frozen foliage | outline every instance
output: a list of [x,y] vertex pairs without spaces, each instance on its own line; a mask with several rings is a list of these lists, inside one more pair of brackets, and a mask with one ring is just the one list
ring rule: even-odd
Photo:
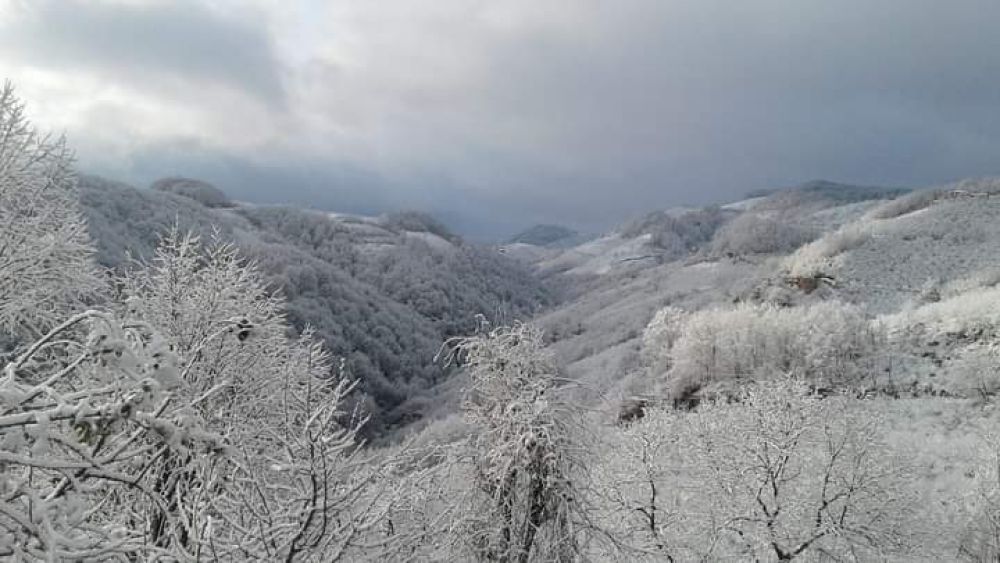
[[892,334],[898,337],[912,337],[918,335],[929,339],[949,337],[960,339],[975,339],[994,340],[1000,323],[1000,287],[987,287],[968,291],[940,301],[928,303],[913,310],[905,311],[884,317],[884,321]]
[[[352,225],[331,221],[318,214],[287,208],[244,209],[243,214],[260,227],[279,233],[291,244],[310,251],[320,258],[342,266],[357,279],[373,286],[396,301],[403,303],[435,323],[444,336],[467,334],[475,330],[475,315],[485,315],[491,319],[502,313],[517,318],[529,315],[550,298],[527,268],[493,251],[460,242],[429,217],[413,213],[390,215],[386,224],[402,231],[391,231],[375,249],[366,243],[366,235],[352,229]],[[443,247],[404,234],[414,231],[432,233],[454,243]]]
[[37,338],[61,319],[66,311],[75,309],[99,290],[101,283],[91,262],[92,250],[90,246],[86,226],[78,210],[71,156],[62,139],[52,139],[37,133],[25,119],[23,107],[14,94],[12,86],[7,82],[0,91],[0,331],[8,333],[28,333]]
[[918,523],[912,516],[913,485],[907,466],[881,435],[882,420],[856,408],[845,398],[817,398],[801,381],[785,377],[744,387],[735,403],[711,402],[690,413],[656,410],[623,433],[615,453],[602,458],[603,491],[609,523],[633,550],[632,560],[703,561],[742,560],[752,561],[829,560],[865,561],[922,554]]
[[0,387],[0,530],[0,556],[26,557],[50,560],[107,559],[132,553],[163,554],[167,552],[149,544],[141,524],[142,512],[129,499],[139,499],[154,506],[166,506],[168,499],[141,479],[142,475],[158,466],[165,455],[208,460],[221,456],[227,447],[220,435],[208,431],[200,417],[183,409],[168,409],[172,399],[167,389],[185,366],[172,354],[160,346],[158,336],[149,326],[123,322],[109,313],[87,311],[69,318],[24,350],[16,359],[6,364]]
[[213,208],[222,207],[232,207],[233,204],[222,190],[204,181],[189,178],[175,177],[169,177],[155,181],[151,186],[152,190],[171,193],[189,198],[207,207]]
[[204,207],[192,199],[167,192],[148,190],[139,190],[127,185],[91,175],[81,174],[78,180],[78,186],[81,208],[86,217],[91,237],[98,251],[96,257],[99,264],[109,268],[118,268],[129,259],[151,259],[163,234],[175,227],[183,231],[210,237],[214,229],[227,236],[231,236],[236,227],[231,220],[217,215],[220,211]]
[[653,370],[658,373],[670,368],[672,364],[672,350],[675,342],[681,336],[683,328],[687,320],[688,314],[683,310],[672,306],[668,306],[658,310],[643,332],[642,339],[642,348],[644,358]]
[[[165,239],[152,266],[135,268],[119,280],[123,308],[119,315],[90,311],[70,318],[5,366],[0,419],[0,460],[6,475],[0,525],[12,553],[54,558],[167,557],[171,560],[225,559],[329,561],[379,556],[359,539],[381,519],[392,483],[382,483],[379,469],[360,457],[356,435],[361,422],[338,410],[353,387],[308,333],[289,341],[280,312],[281,300],[266,292],[253,267],[240,260],[230,246],[218,243],[203,248],[194,237],[173,233]],[[74,339],[72,328],[89,322],[87,338]]]
[[861,246],[872,237],[872,227],[864,223],[851,223],[815,241],[805,245],[785,260],[784,268],[790,275],[798,277],[810,277],[820,275],[827,275],[836,270],[838,256],[845,252]]
[[816,233],[799,222],[789,215],[775,215],[750,212],[744,212],[720,228],[712,240],[711,251],[717,255],[739,256],[757,254],[782,253],[789,252],[816,238]]
[[455,341],[452,352],[468,370],[471,381],[463,408],[467,420],[479,430],[470,443],[476,490],[469,495],[470,513],[463,523],[469,547],[478,560],[508,562],[551,561],[574,561],[577,555],[581,532],[579,494],[572,475],[579,469],[569,425],[572,415],[558,397],[556,367],[544,347],[541,332],[529,325],[516,324],[482,332],[478,335]]
[[654,212],[625,224],[618,231],[623,238],[634,238],[644,235],[650,235],[653,246],[673,257],[679,257],[698,250],[710,241],[716,232],[725,222],[727,214],[716,206],[703,209],[674,214],[662,211]]
[[215,558],[333,560],[343,553],[354,536],[375,518],[375,500],[363,497],[363,487],[375,478],[374,468],[356,462],[355,438],[360,422],[349,418],[344,426],[339,406],[353,386],[333,370],[330,361],[308,331],[296,341],[287,340],[281,298],[268,293],[255,266],[240,259],[232,246],[217,241],[203,247],[195,237],[172,233],[165,238],[151,266],[128,272],[119,281],[126,313],[135,322],[162,327],[163,348],[189,359],[183,371],[170,381],[177,406],[194,414],[231,446],[231,454],[216,462],[167,455],[143,477],[167,502],[166,508],[153,503],[145,507],[149,542],[194,558],[210,553]]
[[881,329],[869,321],[857,307],[834,302],[825,302],[810,306],[795,308],[781,308],[770,305],[742,304],[730,309],[709,309],[692,314],[684,324],[670,354],[673,358],[674,365],[667,377],[676,396],[716,381],[751,378],[762,373],[794,373],[818,385],[855,384],[859,378],[871,372],[881,338]]

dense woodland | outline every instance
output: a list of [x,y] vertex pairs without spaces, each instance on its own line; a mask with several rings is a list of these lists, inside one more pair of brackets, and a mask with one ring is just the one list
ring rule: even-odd
[[[996,361],[1000,268],[987,250],[997,241],[998,183],[983,181],[907,194],[815,183],[725,206],[650,214],[602,237],[563,248],[515,240],[499,249],[468,244],[432,219],[413,212],[366,219],[287,207],[243,205],[201,182],[171,177],[148,191],[77,173],[65,143],[34,131],[9,85],[0,93],[0,322],[5,344],[0,382],[0,558],[33,561],[492,561],[496,562],[996,560],[1000,553],[1000,446],[993,404],[1000,385]],[[936,271],[906,258],[910,244],[946,264]]]
[[[86,175],[77,181],[83,210],[96,248],[98,264],[116,271],[127,267],[130,261],[151,258],[162,235],[172,228],[235,242],[243,256],[255,261],[270,291],[279,291],[285,300],[284,314],[296,333],[309,327],[332,354],[345,359],[345,369],[358,380],[365,411],[372,416],[365,433],[390,428],[421,415],[422,397],[446,376],[448,370],[433,359],[444,339],[474,331],[478,314],[493,319],[527,317],[553,301],[553,296],[524,265],[508,260],[492,249],[467,244],[428,217],[413,213],[391,215],[374,223],[360,219],[333,220],[325,213],[288,207],[208,207],[184,195],[156,190],[144,190]],[[433,234],[431,241],[417,235]]]

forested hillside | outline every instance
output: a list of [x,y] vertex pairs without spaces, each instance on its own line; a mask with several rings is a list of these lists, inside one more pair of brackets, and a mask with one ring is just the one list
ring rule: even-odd
[[161,187],[181,186],[188,191],[146,190],[92,176],[82,176],[79,181],[81,202],[101,265],[115,269],[128,268],[128,257],[139,260],[151,257],[161,237],[176,225],[181,231],[233,241],[243,254],[257,262],[268,284],[285,296],[287,320],[297,332],[309,326],[332,354],[346,359],[345,370],[359,380],[364,412],[373,416],[365,432],[376,432],[420,417],[427,390],[448,376],[448,369],[433,359],[446,338],[475,331],[478,315],[494,320],[527,318],[551,303],[550,293],[525,266],[490,249],[466,243],[430,218],[410,212],[379,218],[352,217],[282,206],[204,205],[200,200],[225,200],[215,187],[200,185],[210,195],[191,198],[194,181],[161,182]]

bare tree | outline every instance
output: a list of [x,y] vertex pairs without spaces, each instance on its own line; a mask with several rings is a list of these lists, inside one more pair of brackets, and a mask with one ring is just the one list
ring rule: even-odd
[[912,521],[907,467],[880,437],[881,419],[839,398],[821,399],[809,393],[806,384],[784,377],[747,386],[736,403],[712,402],[688,413],[656,411],[625,432],[626,445],[618,451],[631,454],[629,459],[604,459],[614,467],[607,482],[621,534],[653,557],[681,560],[788,560],[823,557],[833,560],[870,560],[920,551]]

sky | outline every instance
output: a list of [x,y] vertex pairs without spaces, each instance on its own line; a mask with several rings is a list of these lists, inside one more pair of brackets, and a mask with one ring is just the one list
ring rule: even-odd
[[305,0],[0,0],[0,77],[12,80],[38,128],[67,135],[81,170],[144,186],[162,176],[183,175],[212,181],[235,199],[371,214],[400,209],[426,210],[471,238],[503,237],[535,223],[557,223],[594,233],[654,209],[732,201],[753,190],[789,186],[817,178],[866,185],[921,186],[1000,172],[1000,2],[989,0]]

